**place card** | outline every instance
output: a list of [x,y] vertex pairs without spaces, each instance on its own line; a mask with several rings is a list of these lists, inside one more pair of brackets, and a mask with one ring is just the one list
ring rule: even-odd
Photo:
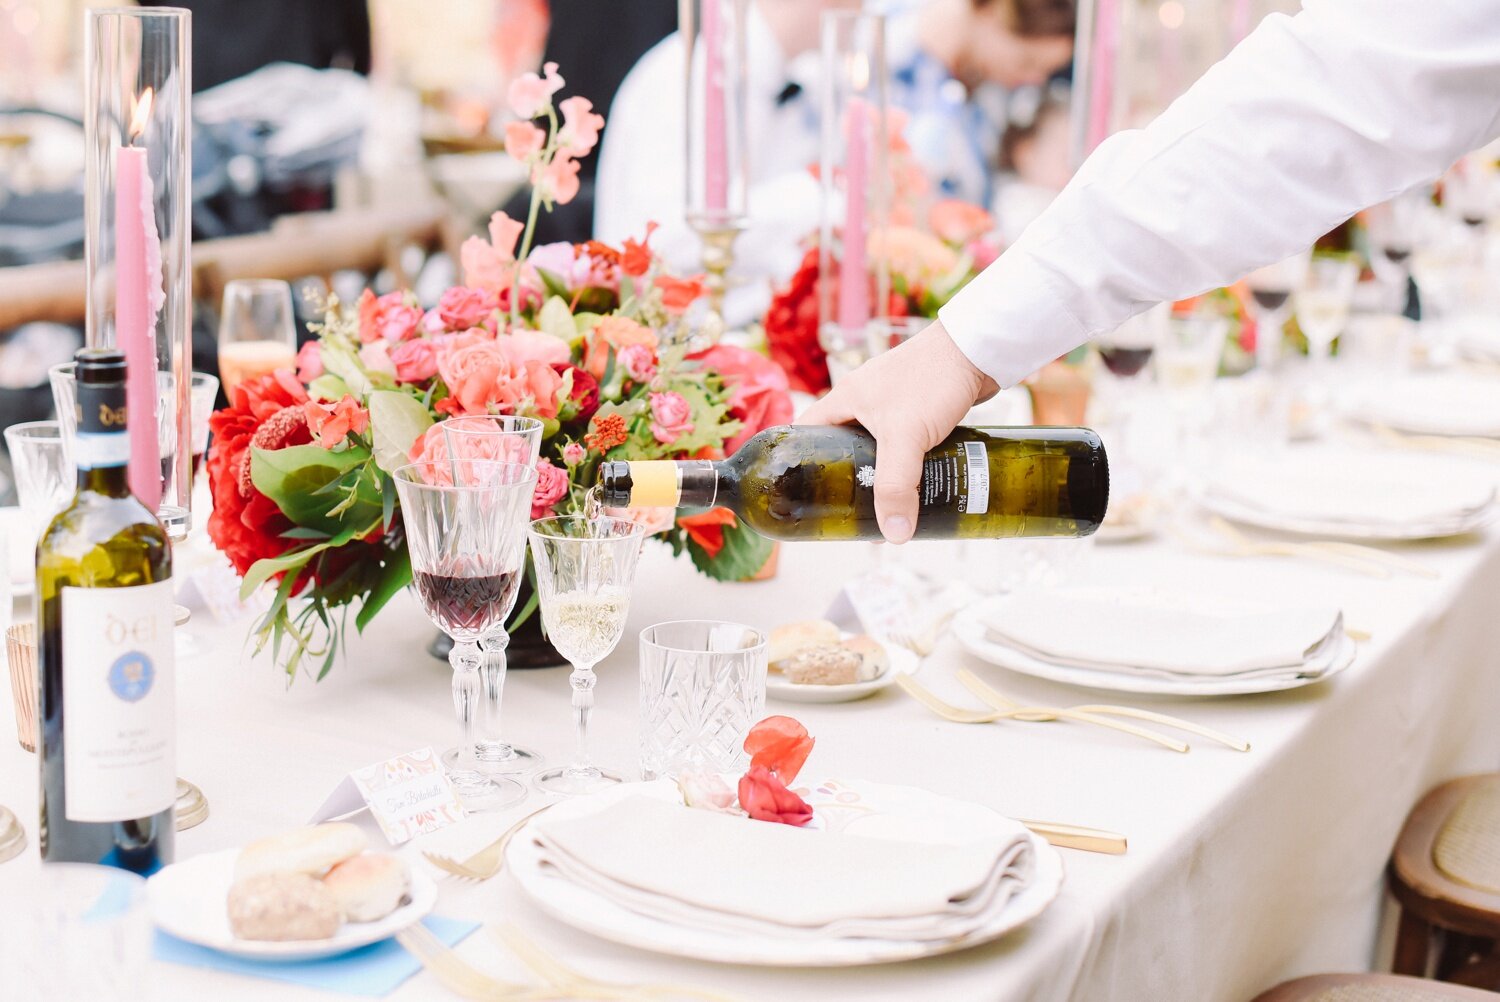
[[388,841],[396,846],[416,836],[437,830],[462,820],[465,813],[437,754],[430,746],[355,770],[343,779],[311,819],[311,824],[348,816],[368,808]]
[[918,599],[927,589],[915,575],[901,567],[888,567],[861,574],[847,581],[826,612],[826,619],[853,633],[865,633],[878,638],[898,633],[911,634],[917,625]]

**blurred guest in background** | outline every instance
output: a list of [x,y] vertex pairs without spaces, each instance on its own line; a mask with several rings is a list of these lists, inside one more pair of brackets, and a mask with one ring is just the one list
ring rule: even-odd
[[1069,123],[1069,99],[1065,90],[1044,94],[1028,121],[1010,125],[1002,139],[1000,153],[1001,174],[996,189],[992,210],[1005,244],[1013,243],[1029,223],[1038,216],[1065,187],[1072,175]]

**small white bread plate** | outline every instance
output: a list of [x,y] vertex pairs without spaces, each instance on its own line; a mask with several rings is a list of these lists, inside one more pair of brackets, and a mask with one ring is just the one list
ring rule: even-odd
[[892,685],[898,673],[915,673],[920,662],[912,650],[887,642],[881,642],[891,661],[889,668],[874,679],[839,685],[820,685],[792,683],[779,673],[767,672],[767,697],[778,701],[805,703],[834,703],[860,700]]
[[[527,827],[518,832],[507,850],[507,869],[526,894],[544,911],[561,922],[611,941],[649,951],[721,963],[795,967],[836,967],[902,961],[964,949],[993,940],[1037,917],[1057,897],[1063,878],[1063,862],[1057,850],[1029,832],[1036,864],[1029,884],[1014,894],[989,922],[967,938],[945,941],[911,941],[864,939],[786,939],[711,931],[644,917],[566,879],[540,864],[542,854]],[[1005,829],[1014,824],[986,806],[944,797],[915,788],[860,781],[826,781],[793,785],[817,811],[807,836],[815,839],[819,826],[841,826],[852,815],[882,814],[907,819],[941,839],[958,840]],[[621,785],[596,794],[557,803],[545,815],[552,818],[584,816],[626,797],[644,795],[680,802],[680,794],[671,779]],[[775,865],[773,861],[724,860],[724,866]]]
[[162,930],[182,940],[243,958],[270,960],[309,960],[338,955],[388,938],[425,917],[435,905],[438,890],[430,877],[413,870],[410,901],[378,921],[363,923],[345,922],[334,936],[323,940],[281,941],[256,941],[236,938],[231,931],[227,911],[227,896],[234,879],[234,866],[240,850],[230,849],[190,858],[162,869],[147,881],[148,904],[152,920]]

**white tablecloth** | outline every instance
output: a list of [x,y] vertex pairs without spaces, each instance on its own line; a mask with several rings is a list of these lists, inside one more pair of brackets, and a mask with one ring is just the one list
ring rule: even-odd
[[[941,721],[894,689],[853,705],[769,707],[799,716],[819,740],[808,774],[872,778],[977,800],[1008,814],[1109,828],[1129,834],[1131,851],[1122,858],[1066,851],[1067,878],[1061,896],[1037,922],[995,944],[928,961],[877,968],[797,971],[727,967],[655,956],[595,939],[538,913],[506,874],[479,886],[442,881],[439,914],[519,925],[548,948],[597,978],[698,984],[752,999],[1029,1000],[1236,1002],[1294,974],[1367,968],[1378,961],[1383,867],[1403,818],[1422,792],[1445,778],[1500,766],[1499,536],[1402,548],[1442,576],[1380,580],[1297,560],[1216,558],[1187,554],[1165,542],[1094,548],[1075,573],[1097,581],[1120,580],[1343,604],[1350,626],[1374,634],[1349,672],[1325,684],[1278,695],[1212,700],[1117,698],[1183,715],[1249,739],[1254,750],[1243,755],[1200,741],[1184,756],[1106,731],[1067,724],[955,725]],[[433,630],[403,595],[321,685],[302,678],[288,691],[270,664],[245,655],[243,626],[191,625],[208,651],[180,664],[180,774],[200,784],[213,805],[208,822],[179,836],[179,856],[218,850],[304,821],[347,770],[415,747],[450,744],[456,734],[446,668],[422,652]],[[873,548],[859,543],[784,547],[778,578],[755,584],[714,584],[653,543],[642,565],[626,643],[601,669],[594,733],[599,761],[634,772],[636,754],[635,631],[652,621],[685,617],[735,617],[763,627],[821,612],[845,577],[870,560]],[[505,714],[513,738],[562,761],[572,749],[565,669],[510,674]],[[970,659],[949,640],[923,669],[923,681],[959,702],[973,703],[951,676],[965,664],[1014,697],[1053,704],[1090,701],[1098,694],[1016,676]],[[157,963],[157,998],[310,1000],[332,996],[271,982]],[[0,709],[0,803],[12,806],[35,838],[35,760],[9,739],[10,714]],[[420,867],[419,848],[464,854],[490,841],[541,798],[534,794],[521,809],[476,818],[404,849]],[[460,949],[478,965],[521,978],[524,970],[482,931]],[[0,904],[34,867],[35,850],[0,868]],[[425,972],[396,992],[397,1000],[446,997]],[[971,546],[970,560],[1007,560],[1004,543]],[[935,565],[952,551],[932,550]]]

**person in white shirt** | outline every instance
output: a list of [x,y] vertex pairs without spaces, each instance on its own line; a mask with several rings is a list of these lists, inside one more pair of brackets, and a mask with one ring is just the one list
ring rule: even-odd
[[908,342],[862,366],[802,416],[803,423],[861,422],[877,438],[876,507],[884,536],[897,544],[912,537],[922,456],[950,432],[971,405],[1156,303],[1202,293],[1297,252],[1356,212],[1432,179],[1464,154],[1500,136],[1500,0],[1417,3],[1412,0],[1307,0],[1297,16],[1273,15],[1148,127],[1111,136],[1087,161],[1070,184],[1015,245],[940,311],[939,320]]
[[[817,227],[821,190],[809,168],[818,162],[817,57],[822,11],[858,7],[858,0],[752,0],[747,7],[747,115],[750,227],[736,242],[733,281],[726,298],[724,317],[732,328],[760,318],[769,303],[771,284],[794,273],[803,255],[800,238]],[[600,155],[596,193],[595,234],[608,244],[643,235],[647,222],[660,224],[651,244],[674,270],[683,274],[701,271],[701,243],[685,220],[684,56],[680,33],[673,33],[643,56],[624,81],[615,99]]]

